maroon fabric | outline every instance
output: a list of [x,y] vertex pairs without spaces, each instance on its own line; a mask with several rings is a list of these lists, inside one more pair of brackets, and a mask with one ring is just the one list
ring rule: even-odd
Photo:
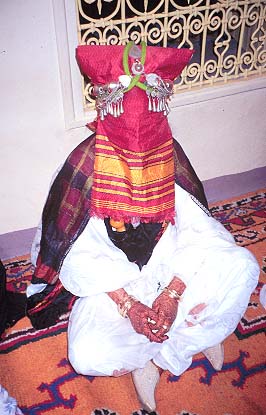
[[37,260],[37,265],[34,273],[33,280],[42,280],[53,285],[57,281],[59,271],[65,256],[71,246],[84,229],[90,217],[90,209],[91,191],[94,162],[95,135],[92,135],[76,147],[69,156],[54,181],[45,204],[42,217],[42,233],[40,247],[40,251]]
[[[112,143],[120,148],[138,152],[144,152],[157,147],[164,142],[170,139],[172,135],[167,119],[162,112],[153,113],[148,110],[148,100],[146,92],[137,87],[133,87],[130,91],[125,93],[123,103],[124,109],[124,113],[116,118],[108,114],[104,121],[98,120],[96,134],[107,136]],[[105,84],[113,81],[117,82],[120,75],[124,75],[123,62],[123,58],[124,46],[120,45],[116,46],[94,45],[80,45],[76,51],[76,56],[81,72],[85,75],[90,78],[93,84]],[[155,73],[163,79],[173,80],[178,77],[191,58],[194,51],[189,49],[178,49],[149,46],[147,48],[145,64],[145,73]],[[129,69],[135,60],[129,57]],[[144,76],[141,76],[140,82],[144,80]]]
[[[100,218],[111,217],[129,222],[136,219],[145,222],[161,222],[165,220],[174,222],[175,211],[174,206],[174,167],[172,145],[172,135],[167,118],[163,111],[155,112],[149,110],[149,99],[145,91],[137,85],[123,94],[123,112],[118,117],[108,114],[103,118],[99,117],[96,129],[96,157],[94,171],[92,193],[92,207],[91,214]],[[125,69],[123,63],[123,56],[126,50],[124,46],[85,45],[77,48],[76,56],[82,73],[89,77],[94,84],[107,84],[111,82],[118,82],[119,75],[125,75]],[[146,51],[144,66],[144,72],[141,76],[140,82],[145,82],[145,75],[152,73],[158,75],[163,79],[172,81],[181,73],[193,54],[193,50],[155,47],[147,47],[143,44],[138,48]],[[135,62],[134,58],[127,56],[128,70],[133,80],[132,66]]]
[[[104,84],[118,79],[119,76],[124,74],[123,63],[123,59],[124,45],[81,45],[77,47],[76,54],[77,60],[79,64],[81,72],[87,75],[94,84]],[[194,50],[183,48],[179,49],[173,48],[165,48],[153,46],[148,46],[147,49],[145,65],[145,73],[155,73],[164,79],[169,79],[173,80],[178,77],[189,61],[194,51]],[[129,68],[134,59],[130,58]]]

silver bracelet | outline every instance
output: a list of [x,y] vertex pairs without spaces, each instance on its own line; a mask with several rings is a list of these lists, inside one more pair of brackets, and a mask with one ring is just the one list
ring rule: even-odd
[[138,302],[138,301],[135,297],[131,296],[128,296],[124,301],[118,304],[118,311],[122,317],[127,318],[128,316],[127,314],[130,309],[132,306],[134,302]]
[[175,290],[173,289],[169,289],[167,286],[164,290],[168,295],[170,298],[174,298],[178,300],[179,301],[183,300],[182,299],[181,295]]

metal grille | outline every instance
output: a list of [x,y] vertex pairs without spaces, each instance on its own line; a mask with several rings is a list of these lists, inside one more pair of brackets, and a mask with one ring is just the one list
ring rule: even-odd
[[[195,49],[192,61],[175,83],[174,93],[201,87],[246,78],[265,75],[266,71],[266,0],[155,0],[76,0],[78,23],[79,44],[126,44],[130,39],[138,44],[142,39],[149,45],[180,48],[185,47]],[[93,108],[93,100],[90,94],[91,86],[89,80],[83,80],[84,107],[88,109]]]

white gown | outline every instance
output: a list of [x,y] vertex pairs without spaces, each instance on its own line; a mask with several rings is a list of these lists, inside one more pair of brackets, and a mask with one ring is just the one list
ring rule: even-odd
[[[68,331],[68,352],[70,362],[77,372],[85,375],[106,376],[112,375],[114,370],[125,369],[129,371],[144,367],[147,361],[152,359],[161,368],[166,369],[178,376],[189,367],[195,354],[222,341],[234,331],[248,304],[250,295],[255,288],[259,277],[259,267],[255,258],[247,249],[237,246],[231,234],[218,222],[209,216],[194,202],[189,194],[176,185],[176,214],[175,225],[170,224],[155,247],[152,255],[146,266],[140,271],[136,264],[129,262],[125,254],[110,241],[103,220],[91,218],[84,231],[73,245],[64,261],[60,274],[61,282],[67,290],[80,297],[75,303],[70,316]],[[171,280],[176,275],[185,282],[186,288],[179,304],[177,317],[168,334],[169,339],[161,344],[150,342],[146,337],[135,332],[129,320],[124,318],[118,313],[117,306],[106,293],[123,287],[127,292],[149,306]],[[33,258],[37,251],[33,249]]]

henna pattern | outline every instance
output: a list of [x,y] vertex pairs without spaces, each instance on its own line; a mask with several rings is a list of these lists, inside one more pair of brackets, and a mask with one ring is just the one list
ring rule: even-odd
[[[157,316],[156,312],[149,307],[145,305],[140,302],[134,302],[127,314],[135,331],[140,334],[144,335],[152,342],[162,343],[168,337],[163,334],[163,335],[156,330],[155,325],[157,326],[158,314]],[[155,321],[154,325],[151,321]]]
[[166,292],[162,292],[155,300],[153,303],[152,308],[158,315],[157,324],[158,331],[159,335],[164,334],[169,331],[177,315],[178,307],[178,301],[175,299],[170,297]]
[[165,335],[170,329],[173,323],[176,318],[178,309],[178,298],[172,295],[172,292],[176,292],[180,297],[184,291],[186,287],[183,281],[178,278],[179,277],[174,277],[168,287],[157,297],[153,303],[152,308],[158,315],[157,324],[158,333],[156,333],[160,336]]

